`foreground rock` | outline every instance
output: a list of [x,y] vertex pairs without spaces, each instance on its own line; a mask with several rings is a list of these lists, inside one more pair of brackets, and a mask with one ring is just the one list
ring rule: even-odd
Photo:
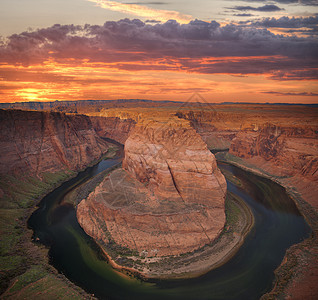
[[132,250],[138,255],[145,257],[177,255],[193,251],[213,241],[221,232],[225,224],[224,201],[226,190],[226,180],[217,167],[215,157],[208,150],[206,145],[187,121],[177,119],[169,122],[149,121],[137,124],[125,144],[125,158],[123,164],[124,170],[117,170],[104,180],[89,196],[78,205],[77,214],[79,222],[87,233],[104,244],[106,248],[113,243],[125,249]]

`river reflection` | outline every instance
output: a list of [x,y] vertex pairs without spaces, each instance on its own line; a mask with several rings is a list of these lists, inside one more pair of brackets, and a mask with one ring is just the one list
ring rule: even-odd
[[29,225],[34,231],[34,236],[51,248],[49,252],[51,263],[77,285],[101,299],[257,299],[271,289],[274,278],[274,271],[283,259],[286,249],[308,237],[311,230],[283,188],[271,181],[246,172],[236,167],[224,164],[218,165],[227,177],[228,190],[242,198],[250,207],[254,214],[255,224],[244,244],[233,258],[227,263],[221,267],[197,278],[185,280],[164,280],[149,282],[127,278],[115,271],[108,265],[102,252],[93,240],[84,233],[76,219],[75,209],[71,206],[61,204],[66,194],[79,185],[102,171],[115,165],[119,161],[111,159],[103,162],[92,168],[81,173],[75,178],[65,183],[43,199],[38,210],[30,218]]

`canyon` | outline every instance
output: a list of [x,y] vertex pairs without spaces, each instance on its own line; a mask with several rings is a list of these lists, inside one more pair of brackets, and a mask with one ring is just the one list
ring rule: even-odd
[[46,172],[52,173],[64,170],[78,171],[86,167],[93,161],[99,158],[107,151],[108,147],[107,143],[97,136],[90,119],[86,116],[82,115],[66,115],[62,113],[12,110],[0,110],[0,146],[2,150],[2,154],[0,158],[0,173],[20,176],[26,174],[33,176],[39,176]]
[[[298,207],[314,230],[313,239],[299,245],[298,250],[290,251],[289,261],[296,261],[297,268],[292,271],[292,279],[279,291],[292,298],[296,295],[305,295],[310,299],[312,293],[318,293],[315,288],[308,283],[317,281],[318,275],[318,263],[317,256],[318,250],[316,238],[317,233],[318,187],[317,173],[318,165],[318,113],[316,107],[265,105],[245,105],[197,106],[190,104],[179,108],[143,109],[130,108],[123,111],[111,108],[92,114],[107,117],[118,117],[123,120],[132,120],[136,122],[143,118],[152,118],[156,115],[172,117],[176,116],[189,121],[191,125],[203,139],[211,150],[230,149],[225,160],[253,172],[270,178],[285,187],[295,200]],[[282,268],[289,268],[282,264]],[[281,272],[279,268],[276,272]]]
[[[48,250],[39,247],[32,242],[32,231],[27,228],[27,220],[37,204],[43,196],[80,171],[95,163],[104,156],[110,154],[111,146],[96,134],[89,117],[82,115],[67,115],[63,113],[38,111],[6,110],[0,109],[0,147],[1,151],[0,160],[0,228],[1,237],[0,252],[0,275],[1,283],[0,288],[1,294],[9,287],[15,284],[19,286],[22,281],[22,287],[28,294],[28,289],[32,290],[31,283],[41,289],[56,291],[45,295],[53,298],[58,297],[59,293],[77,298],[81,298],[84,292],[74,286],[68,281],[58,276],[57,272],[48,262]],[[12,298],[16,299],[17,295],[13,293]],[[32,278],[34,280],[29,283],[28,278]],[[23,278],[27,278],[26,283]]]
[[107,247],[111,242],[136,252],[140,257],[151,257],[174,256],[194,251],[212,242],[220,235],[225,223],[224,203],[226,192],[226,181],[216,164],[215,158],[201,138],[187,121],[176,118],[172,120],[144,120],[136,124],[125,143],[125,157],[123,163],[123,168],[113,172],[84,200],[77,206],[77,214],[79,222],[86,232]]
[[[0,139],[1,147],[0,168],[1,180],[0,193],[4,215],[17,204],[19,208],[32,207],[41,193],[102,157],[111,148],[104,138],[109,138],[125,145],[125,156],[122,169],[115,170],[101,182],[91,194],[78,205],[77,212],[79,222],[88,234],[95,238],[115,262],[120,266],[123,259],[123,252],[135,254],[152,264],[165,256],[176,256],[192,252],[216,239],[224,227],[225,218],[224,211],[225,180],[218,169],[213,155],[208,150],[230,150],[217,157],[223,160],[272,179],[286,188],[313,229],[312,238],[292,247],[281,267],[291,268],[289,280],[280,286],[279,276],[274,292],[292,298],[304,294],[308,297],[317,290],[310,283],[318,279],[318,244],[317,240],[318,182],[318,113],[316,107],[294,106],[234,104],[213,106],[190,104],[181,106],[172,102],[162,104],[138,101],[70,103],[36,104],[32,108],[40,111],[25,111],[8,109],[0,110]],[[6,222],[12,227],[1,231],[5,235],[14,229],[15,217]],[[295,267],[287,267],[286,262],[296,261]],[[139,272],[147,272],[146,267],[141,267]],[[79,112],[84,115],[63,112]],[[24,198],[28,199],[28,203],[22,203]],[[10,254],[7,249],[3,257]],[[21,104],[29,109],[31,105]],[[19,244],[12,244],[13,250]]]

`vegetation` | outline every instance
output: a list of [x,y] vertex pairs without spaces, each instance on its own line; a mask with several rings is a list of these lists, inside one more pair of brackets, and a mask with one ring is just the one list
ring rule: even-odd
[[[49,299],[51,294],[51,299],[76,299],[87,298],[87,296],[82,290],[71,283],[61,275],[57,273],[55,269],[48,264],[48,249],[41,245],[35,245],[32,241],[32,231],[27,228],[27,221],[35,208],[36,204],[48,193],[65,181],[76,175],[76,172],[68,170],[52,173],[47,172],[39,175],[41,176],[20,176],[19,179],[11,175],[1,176],[0,181],[0,234],[1,238],[0,249],[0,294],[5,292],[5,298],[12,299],[20,299],[33,298],[34,292],[38,295],[37,299]],[[91,163],[92,166],[102,159],[114,157],[118,148],[116,145],[109,147],[108,152],[98,160]],[[45,290],[45,295],[40,294]]]

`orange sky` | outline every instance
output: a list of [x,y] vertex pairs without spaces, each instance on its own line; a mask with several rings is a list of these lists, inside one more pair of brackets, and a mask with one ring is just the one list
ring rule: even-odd
[[[318,103],[318,97],[317,80],[276,80],[270,79],[270,74],[262,74],[258,75],[252,74],[247,75],[223,74],[202,74],[180,69],[174,64],[165,64],[165,70],[123,70],[111,64],[72,61],[68,63],[58,63],[52,60],[43,63],[27,66],[17,66],[6,64],[0,65],[0,71],[3,77],[0,83],[1,90],[0,97],[0,102],[43,101],[68,100],[134,98],[160,100],[185,100],[195,92],[199,92],[210,102],[240,101],[253,102],[278,102],[301,103]],[[235,58],[235,60],[246,60],[246,58]],[[134,67],[139,64],[134,61]],[[163,65],[159,61],[156,65]],[[145,61],[140,63],[145,66]],[[203,63],[207,59],[201,59]]]
[[[255,26],[243,24],[208,22],[197,20],[182,24],[174,20],[153,25],[137,20],[126,19],[114,22],[107,22],[103,25],[59,25],[27,31],[8,37],[0,46],[0,102],[45,101],[99,99],[116,99],[187,100],[194,92],[198,92],[209,102],[270,102],[293,103],[318,103],[318,43],[315,36],[304,36],[283,35],[260,28],[260,22]],[[274,19],[275,24],[306,23],[318,23],[318,17]]]

